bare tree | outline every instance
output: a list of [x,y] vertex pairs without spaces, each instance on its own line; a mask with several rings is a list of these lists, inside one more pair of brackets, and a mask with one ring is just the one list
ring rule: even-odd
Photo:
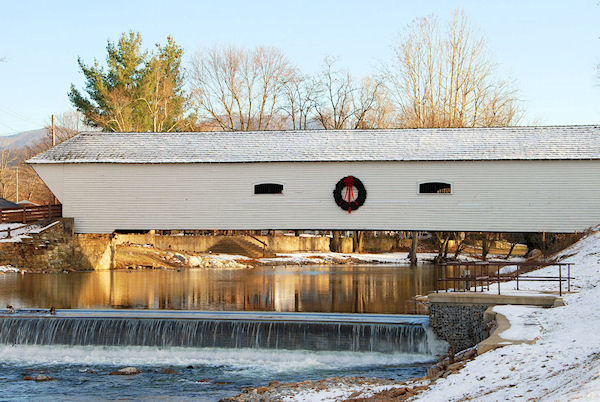
[[9,184],[13,182],[13,175],[11,174],[12,166],[16,160],[16,155],[14,151],[5,141],[1,141],[0,144],[0,197],[4,198],[7,197],[7,192]]
[[[86,125],[84,121],[84,116],[78,111],[73,109],[67,112],[65,112],[57,116],[55,127],[56,137],[56,144],[60,143],[84,131],[95,131],[98,129]],[[50,138],[51,136],[50,127],[47,126],[46,129]]]
[[233,47],[215,47],[209,50],[198,52],[192,60],[190,71],[192,99],[198,111],[199,117],[212,120],[220,129],[228,131],[238,130],[242,131],[274,129],[274,124],[282,124],[282,119],[277,115],[284,97],[286,85],[293,77],[294,70],[282,52],[273,47],[258,47],[252,50]]
[[314,107],[316,113],[315,120],[319,125],[326,129],[341,129],[378,128],[370,126],[367,117],[377,113],[378,101],[384,88],[380,80],[368,77],[358,85],[347,70],[336,70],[335,65],[336,60],[328,57],[324,61],[323,68],[317,79],[317,85]]
[[383,128],[394,127],[394,105],[389,96],[389,92],[381,79],[367,76],[363,79],[360,86],[355,94],[353,105],[355,109],[356,128],[364,129]]
[[310,77],[302,75],[296,71],[285,85],[284,90],[285,102],[282,108],[283,112],[288,116],[290,125],[293,130],[306,130],[313,116],[315,104],[315,95],[317,88],[316,82]]
[[387,69],[388,81],[398,107],[400,125],[406,127],[458,127],[503,126],[515,123],[518,117],[516,93],[508,82],[495,77],[495,65],[488,56],[486,43],[484,39],[472,26],[462,10],[456,10],[445,31],[441,28],[438,19],[433,16],[413,21],[395,48],[395,60]]

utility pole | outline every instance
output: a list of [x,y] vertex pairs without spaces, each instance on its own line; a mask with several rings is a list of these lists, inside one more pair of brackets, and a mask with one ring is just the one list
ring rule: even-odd
[[52,140],[52,146],[54,147],[56,144],[55,125],[55,117],[53,113],[51,116],[51,122]]
[[17,165],[16,170],[16,203],[20,202],[19,201],[19,168]]
[[[51,116],[51,121],[52,141],[52,146],[54,147],[56,144],[55,123],[55,117],[53,113]],[[57,204],[57,198],[52,193],[52,197],[49,203]],[[50,215],[49,213],[49,217],[50,219]]]

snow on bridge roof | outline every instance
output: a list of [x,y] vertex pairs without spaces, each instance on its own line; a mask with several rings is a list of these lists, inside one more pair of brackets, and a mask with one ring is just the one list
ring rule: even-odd
[[113,133],[93,132],[83,133],[29,160],[29,163],[199,163],[297,162],[384,161],[445,161],[468,160],[563,160],[600,159],[600,126],[556,126],[550,127],[460,128],[361,130],[317,130],[295,131],[228,132],[164,133]]

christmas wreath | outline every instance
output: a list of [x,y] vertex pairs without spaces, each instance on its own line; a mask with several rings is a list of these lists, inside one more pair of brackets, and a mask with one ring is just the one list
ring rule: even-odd
[[[357,209],[364,204],[367,194],[366,190],[362,182],[357,178],[353,176],[346,176],[338,181],[333,192],[335,202],[341,209],[346,210],[350,213],[352,211]],[[357,192],[355,195],[355,189]]]

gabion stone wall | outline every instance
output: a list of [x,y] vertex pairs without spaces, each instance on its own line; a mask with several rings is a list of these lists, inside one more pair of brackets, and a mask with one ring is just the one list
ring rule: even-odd
[[474,346],[489,336],[488,326],[484,319],[484,313],[489,306],[488,304],[453,304],[431,303],[429,308],[430,322],[430,327],[433,329],[437,336],[446,341],[453,347],[455,353]]

